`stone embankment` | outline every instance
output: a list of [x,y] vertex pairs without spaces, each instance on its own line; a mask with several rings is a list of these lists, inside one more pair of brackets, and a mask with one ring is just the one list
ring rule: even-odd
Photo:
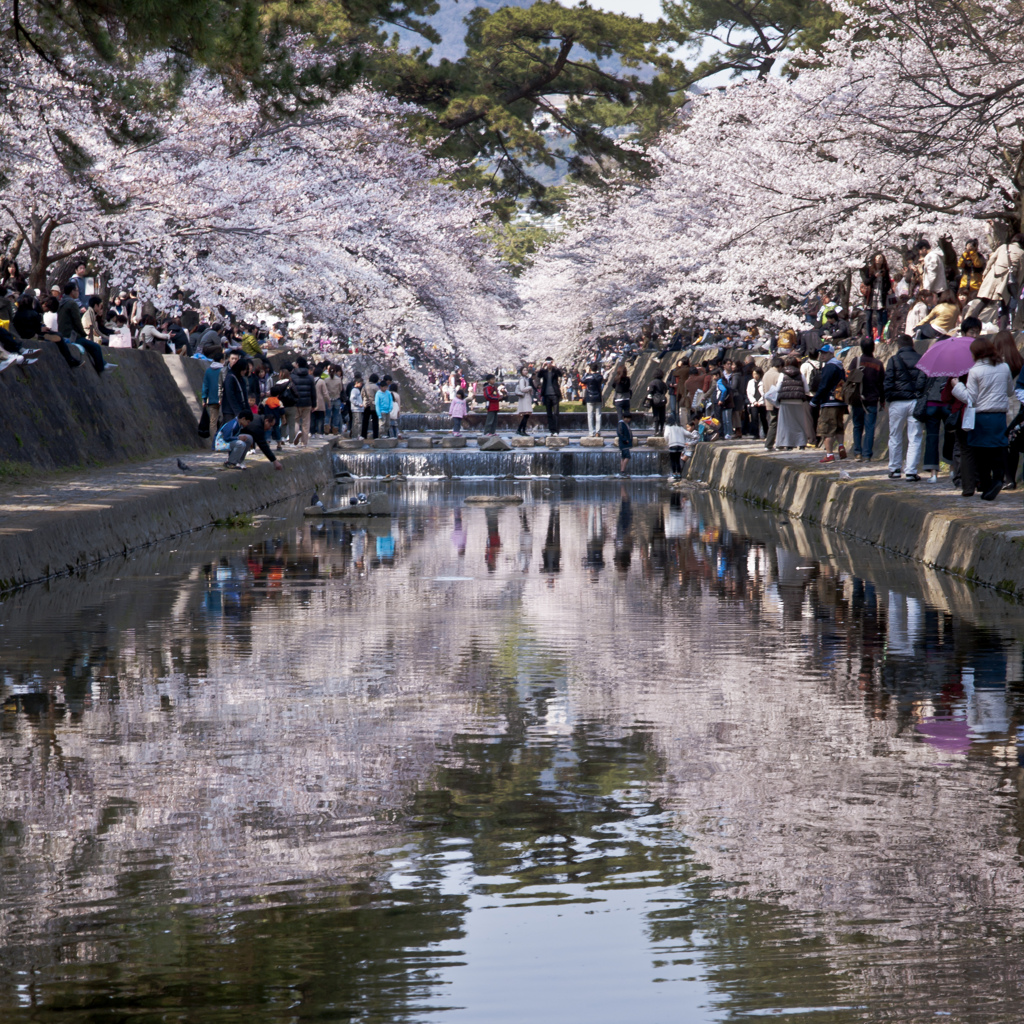
[[283,470],[277,471],[259,456],[248,461],[245,471],[226,469],[223,454],[188,452],[182,456],[190,470],[180,471],[176,456],[86,472],[61,474],[6,487],[0,495],[0,592],[71,572],[208,525],[228,524],[239,517],[270,504],[326,485],[333,480],[329,445],[323,443],[283,453]]
[[780,511],[986,586],[1024,599],[1024,519],[1020,492],[1003,493],[994,504],[960,496],[944,476],[938,485],[889,480],[885,463],[857,464],[850,459],[822,466],[819,451],[769,453],[759,444],[732,442],[698,445],[689,468],[689,477],[725,494],[747,499],[769,510]]

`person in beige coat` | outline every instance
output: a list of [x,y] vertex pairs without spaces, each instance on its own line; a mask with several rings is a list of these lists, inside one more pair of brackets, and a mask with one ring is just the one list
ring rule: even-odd
[[[1009,324],[1009,304],[1011,299],[1020,295],[1021,282],[1021,265],[1024,260],[1024,236],[1018,232],[1006,243],[994,251],[985,265],[985,275],[978,290],[978,296],[973,314],[984,319],[995,319],[990,308],[998,303],[997,313],[999,330],[1006,330]],[[1011,288],[1017,292],[1017,296],[1011,295]]]
[[[998,302],[1005,306],[1011,300],[1011,279],[1014,283],[1015,288],[1019,290],[1022,284],[1021,275],[1022,261],[1024,261],[1024,236],[1019,233],[1012,235],[1008,242],[998,247],[990,256],[987,262],[981,286],[976,296],[986,307]],[[1000,313],[1005,313],[1001,308]]]
[[[765,405],[768,415],[769,421],[765,439],[765,448],[771,451],[774,447],[777,434],[779,409],[765,397]],[[782,358],[774,356],[765,372],[761,383],[762,393],[766,396],[768,391],[772,389],[779,380],[781,374]]]

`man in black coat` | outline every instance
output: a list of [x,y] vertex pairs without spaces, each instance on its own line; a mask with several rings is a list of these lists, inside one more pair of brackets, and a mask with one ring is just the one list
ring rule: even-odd
[[912,415],[918,399],[923,395],[928,384],[928,377],[916,367],[920,356],[915,349],[910,335],[904,334],[897,338],[898,349],[888,362],[884,376],[884,399],[889,411],[889,478],[898,480],[904,471],[904,430],[907,439],[905,469],[906,480],[917,482],[920,478],[917,471],[921,459],[924,430],[923,423]]
[[560,383],[562,372],[559,368],[555,367],[552,357],[547,357],[537,374],[538,388],[541,398],[546,410],[549,433],[555,435],[559,434],[559,405],[562,398]]

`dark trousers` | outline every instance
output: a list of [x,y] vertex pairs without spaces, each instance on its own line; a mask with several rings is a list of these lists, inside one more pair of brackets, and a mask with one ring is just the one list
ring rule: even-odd
[[624,418],[626,414],[630,412],[630,398],[620,399],[616,398],[613,403],[618,415],[618,421],[621,422]]
[[652,403],[652,409],[654,424],[654,429],[656,433],[661,433],[664,429],[666,417],[666,412],[667,406],[665,402],[660,404]]
[[960,485],[962,494],[966,496],[974,495],[977,485],[977,475],[974,457],[974,450],[967,444],[967,433],[958,427],[955,432],[955,440],[951,460],[951,477],[954,485]]
[[549,432],[553,434],[559,433],[559,399],[548,396],[544,396],[543,401],[547,416],[547,424]]
[[[884,309],[867,309],[865,312],[865,332],[868,338],[881,339],[886,324],[888,319],[888,312]],[[877,335],[873,335],[872,330],[873,326],[878,331]]]
[[670,462],[672,473],[676,475],[680,475],[682,471],[682,465],[681,461],[682,457],[682,449],[670,449],[669,452]]
[[[102,347],[84,337],[76,337],[73,341],[81,346],[92,363],[97,373],[102,373],[105,365]],[[73,359],[65,341],[63,339],[56,344],[70,367],[74,365]]]
[[764,435],[766,438],[769,430],[769,415],[767,409],[763,406],[749,406],[750,418],[750,435],[755,438],[759,438]]
[[878,411],[878,403],[866,403],[851,406],[853,429],[853,447],[854,455],[860,455],[869,461],[873,456],[873,444]]
[[915,334],[915,340],[932,340],[946,337],[946,335],[930,324],[925,324],[918,328]]
[[977,488],[983,495],[995,486],[1002,483],[1005,470],[1006,452],[1006,447],[975,447],[970,448],[974,464],[977,482]]
[[525,437],[527,433],[527,427],[531,414],[527,413],[522,415],[517,429],[517,433]]
[[493,434],[495,431],[498,412],[497,410],[488,410],[485,421],[484,432],[486,434]]
[[372,423],[372,433],[375,440],[379,435],[379,419],[376,410],[372,408],[368,409],[364,408],[362,416],[361,435],[365,439],[368,435],[369,429]]
[[765,441],[765,447],[770,449],[774,447],[777,434],[779,411],[777,407],[769,412],[769,421]]
[[945,418],[946,411],[945,407],[939,406],[927,407],[925,423],[926,431],[922,469],[936,472],[940,467],[940,437],[941,425]]

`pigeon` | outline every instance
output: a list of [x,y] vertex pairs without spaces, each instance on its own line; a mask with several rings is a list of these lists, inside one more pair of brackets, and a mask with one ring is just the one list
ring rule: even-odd
[[187,472],[191,471],[192,467],[185,463],[180,457],[176,459],[178,469],[183,472]]
[[310,501],[310,506],[320,508],[324,507],[322,501],[319,497],[315,490]]
[[839,479],[844,481],[848,481],[852,479],[851,474],[845,469],[841,469],[839,472]]

